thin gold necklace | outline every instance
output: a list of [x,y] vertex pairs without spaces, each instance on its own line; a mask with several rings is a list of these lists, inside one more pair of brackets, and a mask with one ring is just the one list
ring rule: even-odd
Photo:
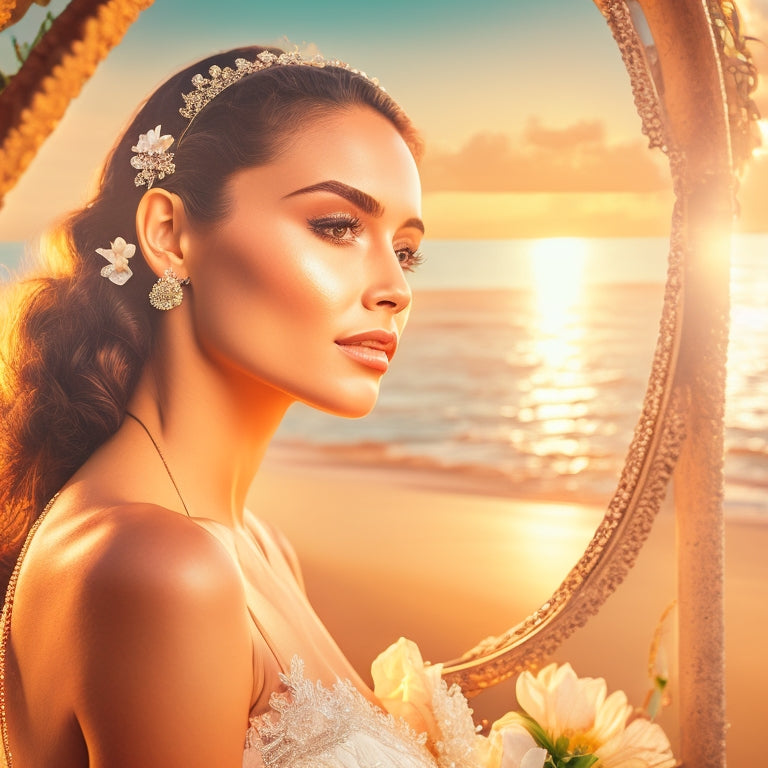
[[187,516],[192,518],[185,503],[178,486],[162,453],[159,446],[148,428],[139,418],[132,413],[126,410],[125,414],[137,422],[141,426],[148,436],[161,460],[171,482],[177,494],[183,508]]

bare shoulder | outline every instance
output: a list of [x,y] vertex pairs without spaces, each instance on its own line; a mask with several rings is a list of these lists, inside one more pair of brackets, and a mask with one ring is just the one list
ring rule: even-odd
[[221,543],[205,529],[175,512],[149,504],[127,504],[102,510],[90,515],[76,535],[82,550],[77,559],[83,588],[92,598],[95,592],[127,589],[131,593],[150,591],[160,600],[170,596],[198,600],[212,594],[220,598],[226,594],[234,598],[244,598],[242,584],[237,566]]
[[103,510],[90,516],[78,536],[85,551],[77,560],[76,576],[78,597],[74,605],[75,637],[71,655],[75,665],[76,712],[97,765],[152,765],[234,765],[240,753],[253,690],[253,655],[245,595],[237,566],[224,548],[212,534],[177,513],[150,505],[132,504]]

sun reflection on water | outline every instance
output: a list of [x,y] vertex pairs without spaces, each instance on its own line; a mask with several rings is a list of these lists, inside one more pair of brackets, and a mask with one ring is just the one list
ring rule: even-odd
[[577,474],[586,468],[589,461],[583,454],[585,450],[584,434],[590,432],[584,418],[588,411],[587,403],[595,396],[594,387],[589,385],[584,367],[584,323],[579,321],[583,310],[585,271],[588,254],[588,242],[577,238],[555,238],[534,241],[530,244],[529,257],[536,307],[536,321],[531,340],[533,354],[537,359],[537,369],[530,381],[530,389],[522,398],[519,420],[536,427],[531,432],[534,444],[529,447],[533,454],[559,462],[560,471],[566,474]]

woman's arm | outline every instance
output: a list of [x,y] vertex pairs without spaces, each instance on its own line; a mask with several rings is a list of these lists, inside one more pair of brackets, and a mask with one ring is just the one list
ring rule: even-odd
[[219,542],[199,526],[169,510],[137,505],[110,511],[106,533],[102,532],[86,567],[72,647],[77,666],[75,714],[85,739],[92,768],[227,768],[241,765],[253,685],[253,653],[242,581],[234,563]]

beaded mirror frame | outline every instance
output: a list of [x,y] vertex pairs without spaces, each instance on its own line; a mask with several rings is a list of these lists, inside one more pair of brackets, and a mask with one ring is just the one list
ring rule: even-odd
[[[719,755],[723,745],[710,746],[705,729],[717,743],[725,723],[711,721],[722,699],[722,646],[722,439],[729,302],[729,242],[737,175],[759,143],[756,121],[759,116],[750,96],[756,85],[756,73],[741,33],[736,9],[730,0],[594,0],[610,27],[629,75],[636,107],[651,148],[660,148],[668,157],[675,196],[663,310],[646,394],[619,482],[605,515],[583,555],[550,598],[539,609],[500,636],[486,639],[459,658],[445,663],[443,675],[470,695],[544,661],[567,637],[594,615],[631,569],[647,537],[673,474],[678,535],[678,578],[680,643],[688,660],[680,660],[681,688],[686,666],[704,671],[706,694],[682,692],[681,714],[687,727],[693,725],[684,708],[694,709],[701,694],[709,697],[701,711],[710,713],[704,729],[690,728],[700,741],[696,749]],[[716,618],[702,631],[702,615]],[[686,621],[692,636],[685,636]]]

